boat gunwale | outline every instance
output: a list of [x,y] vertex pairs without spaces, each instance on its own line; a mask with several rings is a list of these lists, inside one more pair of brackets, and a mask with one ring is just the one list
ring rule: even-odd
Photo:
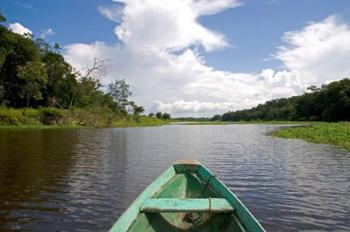
[[[247,231],[261,232],[265,232],[265,230],[260,223],[255,217],[243,203],[223,182],[219,179],[204,165],[201,163],[197,174],[206,181],[210,181],[209,185],[213,187],[211,188],[220,195],[228,200],[228,201],[235,209],[234,213],[244,226]],[[217,186],[213,186],[214,183],[217,182]],[[221,191],[218,190],[222,187]],[[208,174],[206,176],[202,174]]]
[[172,165],[168,168],[142,191],[128,207],[112,226],[109,232],[126,232],[134,222],[138,218],[141,213],[139,209],[145,200],[150,197],[155,195],[161,188],[165,184],[174,176],[177,175]]

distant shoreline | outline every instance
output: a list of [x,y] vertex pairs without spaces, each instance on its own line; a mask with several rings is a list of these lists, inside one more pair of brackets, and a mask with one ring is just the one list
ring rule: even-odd
[[41,108],[37,109],[29,108],[17,108],[19,109],[0,107],[0,129],[25,128],[37,129],[56,128],[104,128],[135,127],[158,126],[166,125],[170,121],[142,115],[127,115],[121,116],[108,109],[101,107],[86,109],[75,109],[71,111],[66,109],[48,108]]
[[241,124],[308,124],[306,125],[321,123],[323,122],[307,121],[184,121],[180,122],[176,121],[171,121],[170,125],[222,125]]
[[281,138],[292,139],[301,139],[308,142],[334,145],[345,149],[350,151],[350,122],[334,122],[330,123],[326,122],[306,121],[245,121],[229,122],[215,121],[213,122],[209,121],[205,122],[201,121],[190,121],[188,122],[181,122],[171,123],[171,125],[188,125],[192,126],[199,125],[236,125],[243,124],[276,125],[288,125],[288,127],[282,128],[278,130],[271,132],[269,135]]
[[229,122],[213,121],[215,122],[207,121],[178,121],[174,120],[168,121],[164,121],[154,118],[145,116],[122,118],[113,121],[108,124],[103,123],[96,125],[84,125],[78,124],[74,121],[66,121],[65,123],[48,125],[43,124],[39,119],[35,121],[31,120],[27,121],[33,123],[12,124],[1,119],[1,113],[0,116],[0,130],[3,129],[68,129],[91,128],[115,128],[138,127],[151,127],[167,125],[186,125],[190,126],[203,125],[245,125],[249,124],[264,125],[289,125],[284,127],[270,133],[268,134],[275,137],[290,139],[301,139],[308,142],[334,145],[350,151],[350,122],[338,122],[334,123],[306,121],[247,121]]

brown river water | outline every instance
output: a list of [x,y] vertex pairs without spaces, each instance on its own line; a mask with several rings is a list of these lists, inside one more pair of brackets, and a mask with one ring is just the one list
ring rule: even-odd
[[145,128],[93,129],[0,129],[0,231],[107,231],[130,203],[148,184],[177,159],[184,158],[199,159],[239,197],[268,231],[350,231],[350,152],[327,145],[312,144],[301,141],[276,138],[265,135],[270,131],[278,129],[279,125],[175,125],[169,126]]

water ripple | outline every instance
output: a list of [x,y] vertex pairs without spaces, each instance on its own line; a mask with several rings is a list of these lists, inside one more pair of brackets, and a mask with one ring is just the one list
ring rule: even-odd
[[206,126],[170,126],[153,128],[104,129],[64,130],[0,130],[0,200],[0,230],[11,231],[27,230],[32,231],[106,231],[133,200],[146,186],[176,159],[183,158],[199,159],[204,163],[237,195],[269,231],[350,231],[350,154],[346,151],[325,145],[316,145],[297,140],[285,140],[265,135],[279,126],[249,125]]

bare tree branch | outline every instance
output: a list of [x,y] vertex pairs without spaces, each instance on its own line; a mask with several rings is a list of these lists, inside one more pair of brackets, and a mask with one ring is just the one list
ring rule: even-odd
[[105,76],[107,72],[108,65],[107,64],[107,59],[104,59],[100,60],[95,57],[93,61],[93,65],[89,67],[89,66],[86,67],[86,71],[84,75],[81,75],[81,77],[86,78],[92,78],[95,76],[93,75],[98,75],[97,79],[99,77]]

